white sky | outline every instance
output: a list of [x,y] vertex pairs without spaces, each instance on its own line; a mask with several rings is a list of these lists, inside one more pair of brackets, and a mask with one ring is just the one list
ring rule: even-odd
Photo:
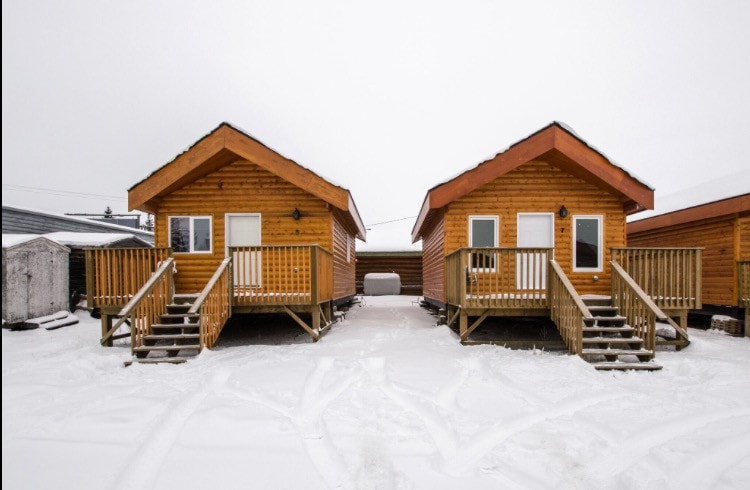
[[[744,148],[750,134],[750,2],[643,1],[509,2],[493,1],[415,2],[153,1],[4,1],[2,5],[2,203],[61,212],[102,212],[107,205],[117,212],[127,212],[126,190],[225,120],[237,125],[282,154],[350,189],[366,225],[416,215],[427,189],[557,119],[570,125],[581,137],[657,188],[657,196],[677,192],[708,179],[750,169]],[[366,249],[407,248],[413,219],[371,227]]]

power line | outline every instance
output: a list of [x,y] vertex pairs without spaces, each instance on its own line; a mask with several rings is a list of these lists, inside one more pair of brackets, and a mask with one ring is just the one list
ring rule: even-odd
[[417,217],[418,216],[407,216],[409,217],[405,217],[386,221],[377,223],[370,224],[364,225],[367,227],[375,226],[385,224],[401,221],[409,219],[413,219]]
[[2,187],[17,191],[41,194],[47,194],[68,197],[79,197],[89,199],[111,199],[127,201],[127,198],[119,196],[108,195],[89,193],[61,190],[63,189],[56,189],[10,184],[2,184]]

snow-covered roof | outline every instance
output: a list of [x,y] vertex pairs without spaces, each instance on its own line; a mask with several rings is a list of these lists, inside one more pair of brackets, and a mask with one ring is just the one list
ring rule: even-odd
[[117,233],[89,233],[67,232],[55,232],[46,234],[44,236],[58,243],[69,246],[103,246],[129,239],[133,239],[143,243],[143,245],[150,245],[145,241],[133,234]]
[[655,202],[654,209],[642,212],[627,221],[634,222],[718,201],[750,193],[750,169],[745,169],[740,171],[720,177],[702,182],[690,187],[661,196],[657,190],[655,194]]
[[40,235],[32,234],[2,234],[2,248],[9,248],[32,240],[40,237]]
[[118,230],[124,233],[128,233],[133,234],[153,237],[154,233],[143,230],[137,230],[130,227],[102,222],[48,211],[31,208],[2,204],[3,210],[7,209],[30,214],[34,214],[42,216],[48,216],[73,222],[82,223],[93,226],[106,229]]

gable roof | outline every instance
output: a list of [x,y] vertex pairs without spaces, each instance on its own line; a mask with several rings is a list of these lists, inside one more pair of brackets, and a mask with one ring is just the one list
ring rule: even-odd
[[512,145],[492,158],[470,169],[447,181],[435,186],[428,191],[412,232],[412,238],[414,242],[421,238],[425,227],[440,209],[482,186],[530,161],[542,157],[547,161],[573,175],[623,198],[626,212],[630,214],[646,209],[653,209],[653,189],[647,184],[615,163],[598,150],[584,141],[568,127],[562,123],[555,121],[524,139]]
[[245,159],[301,188],[343,212],[350,223],[357,231],[357,237],[365,241],[366,230],[349,191],[328,181],[317,174],[271,149],[245,132],[224,121],[216,128],[183,152],[128,190],[129,210],[137,209],[151,213],[155,212],[160,197],[167,195],[238,159]]
[[641,220],[631,222],[627,224],[627,234],[632,234],[670,226],[672,226],[738,213],[750,212],[750,193],[689,207],[651,217]]
[[42,235],[26,234],[2,234],[2,248],[5,250],[11,250],[15,248],[22,247],[35,242],[39,242],[44,244],[48,247],[55,248],[69,253],[70,249],[63,245]]

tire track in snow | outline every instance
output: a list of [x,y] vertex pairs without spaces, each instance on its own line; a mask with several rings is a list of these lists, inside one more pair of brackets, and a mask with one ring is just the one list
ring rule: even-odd
[[595,482],[604,482],[609,480],[635,464],[647,455],[654,448],[665,444],[679,437],[690,434],[713,423],[732,418],[738,417],[747,419],[750,414],[748,409],[734,409],[682,418],[663,424],[653,425],[633,434],[625,441],[617,445],[617,451],[592,463],[587,472]]
[[714,488],[717,481],[731,467],[745,459],[750,459],[750,432],[742,432],[733,436],[730,440],[723,440],[708,447],[702,448],[699,455],[692,461],[688,461],[683,464],[679,475],[670,481],[677,481],[673,488]]
[[342,479],[348,472],[340,451],[335,446],[324,422],[322,416],[329,405],[356,381],[360,379],[361,374],[353,369],[346,372],[327,387],[323,387],[324,382],[334,367],[334,358],[325,357],[317,360],[315,367],[311,370],[305,381],[298,404],[292,407],[284,405],[271,397],[258,392],[231,386],[225,391],[247,402],[259,404],[276,412],[287,419],[296,429],[311,462],[327,485],[332,488],[341,487]]
[[141,442],[136,448],[132,457],[123,465],[123,469],[116,481],[115,489],[124,490],[140,490],[146,488],[152,488],[158,477],[163,464],[169,452],[178,438],[186,421],[190,418],[209,393],[225,385],[232,371],[224,369],[213,374],[195,390],[183,395],[174,403],[168,405],[160,416],[153,420],[141,434]]

